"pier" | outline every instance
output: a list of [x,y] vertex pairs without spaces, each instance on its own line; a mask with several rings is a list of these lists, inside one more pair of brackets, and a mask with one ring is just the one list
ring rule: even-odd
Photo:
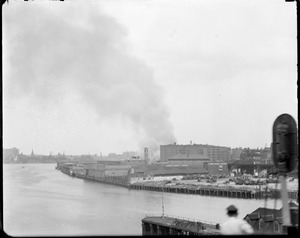
[[[176,193],[187,194],[191,194],[205,196],[209,196],[226,197],[230,198],[251,199],[265,199],[266,197],[272,199],[280,199],[280,191],[276,190],[261,191],[257,191],[250,189],[227,187],[208,186],[204,186],[190,187],[182,185],[173,186],[159,185],[153,185],[138,183],[140,184],[131,184],[130,187],[131,189],[140,190],[144,190],[162,192]],[[298,191],[289,191],[288,195],[290,199],[298,199]]]
[[205,222],[191,219],[183,218],[167,215],[163,215],[159,216],[146,216],[142,221],[142,236],[155,235],[167,235],[165,236],[172,235],[215,235],[219,234],[219,224],[209,222]]
[[57,166],[56,169],[70,176],[87,180],[95,182],[98,182],[108,184],[129,188],[128,176],[108,176],[102,177],[90,176],[85,174],[77,173],[72,173],[70,169],[66,167],[62,166]]
[[[280,191],[276,189],[261,190],[253,189],[253,188],[224,186],[204,185],[181,184],[175,185],[161,184],[154,182],[138,182],[131,185],[130,179],[130,175],[122,176],[92,176],[85,173],[75,172],[67,166],[63,165],[64,166],[57,166],[56,168],[67,175],[96,182],[114,185],[123,187],[128,189],[154,191],[159,192],[172,193],[187,194],[204,196],[225,197],[229,198],[248,199],[280,199]],[[289,191],[288,194],[289,199],[298,199],[298,191]]]

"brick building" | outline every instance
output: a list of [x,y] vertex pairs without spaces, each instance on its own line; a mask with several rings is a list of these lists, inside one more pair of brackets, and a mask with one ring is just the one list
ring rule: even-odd
[[179,145],[175,143],[174,144],[164,145],[160,145],[160,161],[165,162],[172,161],[172,160],[180,158],[187,161],[192,157],[194,162],[195,160],[206,162],[208,161],[213,162],[217,161],[222,162],[228,162],[231,156],[231,148],[227,147],[209,145],[195,144]]

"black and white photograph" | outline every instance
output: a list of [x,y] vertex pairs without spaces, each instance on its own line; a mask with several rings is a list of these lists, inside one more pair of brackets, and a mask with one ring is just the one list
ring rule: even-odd
[[297,15],[299,0],[27,0],[7,0],[2,3],[2,181],[3,191],[2,228],[5,234],[14,237],[85,236],[136,236],[197,235],[202,236],[225,235],[299,235],[298,120],[298,106]]

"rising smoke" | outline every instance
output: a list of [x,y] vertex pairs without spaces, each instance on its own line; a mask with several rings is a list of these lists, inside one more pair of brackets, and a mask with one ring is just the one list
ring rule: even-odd
[[112,18],[105,15],[99,9],[88,4],[83,5],[63,3],[58,6],[54,3],[46,3],[15,4],[3,9],[4,83],[6,93],[20,97],[34,96],[44,101],[54,98],[59,98],[67,90],[76,90],[84,102],[94,109],[99,117],[118,117],[129,122],[135,132],[143,135],[139,143],[141,152],[144,147],[148,147],[150,155],[157,154],[160,144],[171,143],[175,141],[172,127],[169,121],[169,110],[163,102],[164,90],[156,84],[153,78],[153,71],[140,60],[131,55],[126,40],[127,31]]

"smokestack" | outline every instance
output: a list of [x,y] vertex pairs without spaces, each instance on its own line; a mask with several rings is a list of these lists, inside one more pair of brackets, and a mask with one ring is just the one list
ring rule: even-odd
[[144,149],[144,156],[145,164],[148,164],[149,162],[148,152],[148,148],[146,146]]

